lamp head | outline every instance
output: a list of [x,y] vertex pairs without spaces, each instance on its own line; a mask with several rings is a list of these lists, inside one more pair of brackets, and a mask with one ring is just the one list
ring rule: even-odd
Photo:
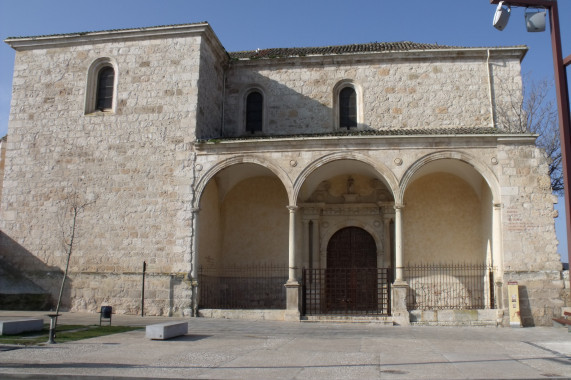
[[541,32],[545,31],[546,23],[546,11],[541,11],[537,12],[525,12],[526,27],[528,32]]
[[509,6],[510,5],[506,6],[503,5],[504,1],[500,1],[497,7],[494,17],[493,22],[493,26],[497,29],[501,31],[505,28],[509,20],[510,15],[511,11],[511,7]]

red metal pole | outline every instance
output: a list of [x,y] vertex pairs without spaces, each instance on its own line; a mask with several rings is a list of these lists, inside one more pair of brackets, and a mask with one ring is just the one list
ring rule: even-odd
[[[568,260],[571,265],[571,187],[569,184],[569,171],[571,167],[571,116],[566,68],[571,62],[571,55],[564,58],[562,54],[558,7],[557,0],[509,0],[504,2],[505,5],[515,6],[544,8],[549,10],[552,50],[554,66],[554,77],[556,90],[562,159],[562,163],[564,186],[564,194],[566,215],[567,247]],[[490,4],[497,4],[502,0],[490,0]]]
[[567,240],[568,250],[568,260],[571,264],[571,189],[569,185],[569,171],[571,167],[571,117],[566,69],[562,53],[557,0],[549,8],[551,28],[551,37],[554,67],[554,78],[556,87],[560,134],[564,184],[564,190],[566,217]]

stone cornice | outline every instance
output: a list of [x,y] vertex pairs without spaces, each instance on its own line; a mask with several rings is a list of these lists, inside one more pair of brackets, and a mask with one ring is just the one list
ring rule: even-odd
[[14,37],[8,38],[4,41],[17,51],[35,49],[53,48],[79,45],[129,41],[136,40],[159,38],[166,38],[181,37],[197,35],[205,35],[212,41],[216,41],[219,46],[223,49],[212,29],[208,23],[199,23],[195,24],[189,24],[166,26],[115,30],[94,32],[74,33],[68,34],[28,37]]
[[249,140],[215,140],[195,143],[195,148],[198,154],[213,154],[243,152],[278,151],[284,150],[333,149],[341,145],[346,149],[367,149],[400,148],[426,148],[436,145],[457,148],[465,147],[476,148],[493,148],[499,145],[513,144],[526,145],[533,145],[538,135],[534,134],[475,134],[471,135],[435,135],[355,136],[317,136],[305,137],[301,136],[289,137],[261,138]]
[[521,62],[529,49],[525,46],[515,46],[513,47],[469,48],[450,48],[423,50],[395,51],[373,52],[327,55],[315,55],[269,58],[251,59],[235,59],[231,60],[231,65],[242,66],[278,66],[283,65],[287,66],[302,62],[305,65],[317,64],[322,65],[333,64],[331,65],[341,64],[345,62],[350,62],[393,61],[399,61],[403,60],[412,61],[416,60],[451,59],[468,59],[486,60],[488,52],[490,52],[490,59],[507,59],[505,58],[517,59]]

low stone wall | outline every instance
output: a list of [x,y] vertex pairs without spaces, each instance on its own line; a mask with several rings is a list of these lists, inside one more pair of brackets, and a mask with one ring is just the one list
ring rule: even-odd
[[441,326],[501,326],[504,314],[504,310],[500,309],[481,309],[479,310],[413,310],[409,312],[411,324],[414,325]]
[[285,318],[285,314],[286,310],[240,310],[218,309],[200,309],[198,312],[199,317],[225,319],[234,319],[257,320],[274,320],[283,321]]
[[[113,313],[136,315],[141,313],[142,279],[142,273],[69,273],[66,282],[62,298],[61,311],[99,312],[102,305],[113,306]],[[190,282],[184,274],[154,273],[147,273],[145,280],[145,295],[144,314],[151,316],[189,316],[191,312],[192,291]],[[57,300],[61,282],[61,274],[50,275],[50,273],[35,273],[32,280],[51,292],[54,308]]]

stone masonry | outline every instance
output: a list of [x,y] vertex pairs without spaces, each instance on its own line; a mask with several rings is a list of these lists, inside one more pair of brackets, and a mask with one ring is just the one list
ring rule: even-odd
[[[376,237],[381,262],[413,262],[429,256],[452,262],[459,257],[494,265],[496,273],[496,309],[507,308],[507,281],[519,281],[522,295],[522,317],[527,325],[549,325],[551,316],[559,315],[566,302],[554,228],[554,210],[545,154],[535,146],[535,135],[506,133],[495,123],[500,102],[521,91],[520,62],[526,52],[526,47],[474,48],[411,45],[332,53],[324,50],[230,53],[226,52],[207,23],[38,37],[10,38],[6,40],[16,51],[9,130],[1,197],[0,256],[56,298],[65,264],[65,242],[70,240],[68,204],[75,200],[87,205],[79,215],[64,307],[71,310],[97,311],[102,304],[111,304],[117,313],[140,314],[142,262],[147,262],[145,313],[155,315],[189,315],[198,311],[197,267],[208,262],[217,265],[243,257],[262,263],[273,242],[272,259],[289,266],[288,299],[297,291],[301,264],[326,259],[327,240],[335,229],[350,225],[360,226]],[[315,202],[314,191],[324,181],[337,187],[352,173],[360,187],[343,202],[356,210],[353,218],[311,218],[316,238],[309,238],[307,202]],[[88,104],[93,94],[93,66],[102,60],[115,67],[116,83],[113,109],[92,112]],[[476,233],[466,228],[447,240],[450,252],[441,252],[430,229],[431,220],[445,220],[451,228],[454,218],[467,203],[478,212]],[[460,182],[456,198],[424,219],[422,191],[409,191],[421,178],[447,189],[447,175]],[[250,183],[251,192],[268,188],[267,206],[255,209],[266,222],[252,232],[246,206],[241,223],[227,215],[249,196],[237,191],[239,183]],[[339,129],[337,95],[344,85],[356,89],[359,126],[352,130]],[[245,98],[252,89],[264,94],[263,131],[252,134],[245,131]],[[370,187],[388,195],[371,203]],[[231,259],[225,252],[240,245],[245,251]],[[389,231],[396,222],[402,206],[402,230]],[[372,206],[380,210],[377,216],[360,215]],[[421,216],[407,219],[407,204]],[[427,247],[423,254],[415,247]]]

